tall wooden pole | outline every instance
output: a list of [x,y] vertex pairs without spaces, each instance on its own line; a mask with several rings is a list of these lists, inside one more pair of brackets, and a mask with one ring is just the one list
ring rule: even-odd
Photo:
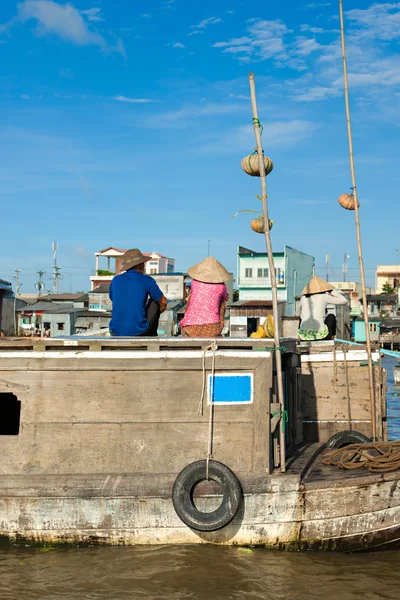
[[[272,293],[273,314],[274,326],[274,342],[277,349],[275,353],[277,378],[277,385],[278,401],[280,405],[281,419],[282,421],[285,408],[282,374],[282,360],[280,348],[280,339],[277,288],[275,270],[272,247],[269,226],[266,178],[260,126],[258,115],[254,74],[250,72],[249,77],[254,128],[259,162],[259,166],[262,195],[262,206],[265,229],[265,236],[270,274]],[[280,468],[283,473],[286,469],[285,444],[285,429],[280,425]]]
[[342,52],[344,76],[344,87],[349,149],[353,196],[354,195],[356,231],[362,290],[363,307],[365,326],[369,376],[371,412],[372,436],[375,441],[376,438],[376,415],[375,394],[374,375],[370,335],[365,277],[359,219],[358,195],[357,191],[354,161],[352,132],[349,99],[348,78],[346,52],[344,23],[343,8],[343,0],[339,0],[342,48]]

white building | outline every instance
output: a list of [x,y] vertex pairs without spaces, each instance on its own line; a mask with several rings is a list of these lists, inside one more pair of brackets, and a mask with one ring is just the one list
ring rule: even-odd
[[152,259],[145,264],[145,273],[151,275],[156,274],[160,274],[173,273],[175,269],[175,259],[172,259],[157,253],[158,252],[144,253],[145,256]]
[[[104,284],[109,284],[115,275],[119,274],[122,261],[122,257],[126,250],[121,248],[112,247],[108,247],[95,253],[96,261],[96,267],[95,274],[90,276],[91,286],[91,291]],[[156,252],[150,253],[143,253],[143,255],[152,259],[145,264],[145,271],[147,274],[170,273],[174,271],[175,265],[175,259],[168,258]]]
[[376,272],[376,288],[375,293],[379,294],[383,293],[383,286],[386,282],[396,291],[400,286],[400,265],[378,265]]

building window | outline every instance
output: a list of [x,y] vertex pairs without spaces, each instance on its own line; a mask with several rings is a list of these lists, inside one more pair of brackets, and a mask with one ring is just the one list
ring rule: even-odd
[[248,278],[252,278],[253,274],[253,269],[251,268],[246,268],[245,271],[245,277]]
[[377,330],[377,324],[375,323],[370,323],[370,332],[376,332]]
[[57,327],[58,331],[64,331],[64,325],[66,325],[62,322],[63,323],[57,323]]
[[257,271],[257,276],[258,278],[262,278],[263,276],[263,270],[262,268],[258,268]]
[[268,279],[269,277],[269,270],[268,268],[264,268],[264,276],[263,274],[264,278]]
[[277,283],[282,285],[285,281],[285,276],[284,271],[280,268],[275,268],[275,274],[277,281]]
[[150,274],[157,274],[157,269],[153,268],[150,269]]

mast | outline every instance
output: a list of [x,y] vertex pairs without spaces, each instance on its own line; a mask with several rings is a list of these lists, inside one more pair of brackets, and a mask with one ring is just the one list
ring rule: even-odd
[[342,52],[344,79],[344,88],[349,149],[350,165],[352,184],[353,197],[354,195],[356,232],[362,289],[363,309],[365,325],[366,341],[368,360],[369,381],[371,412],[372,438],[376,441],[376,416],[375,393],[373,364],[369,325],[367,299],[365,277],[361,239],[359,213],[358,198],[354,161],[352,132],[349,99],[347,64],[343,9],[343,0],[339,0]]
[[[281,421],[284,417],[285,406],[284,399],[282,373],[282,360],[280,346],[279,317],[278,310],[278,302],[276,278],[269,225],[268,213],[267,190],[265,168],[261,136],[260,123],[258,118],[258,114],[254,73],[250,73],[249,76],[254,129],[257,147],[262,195],[262,206],[265,229],[265,237],[271,281],[274,328],[274,335],[277,383],[277,392],[280,409]],[[280,451],[280,468],[283,473],[286,469],[285,444],[285,429],[280,425],[280,441],[279,445]]]

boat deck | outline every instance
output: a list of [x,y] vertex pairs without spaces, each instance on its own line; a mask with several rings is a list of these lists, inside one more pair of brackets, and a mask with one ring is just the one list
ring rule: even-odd
[[[342,469],[338,467],[330,465],[324,465],[322,462],[336,451],[319,444],[312,444],[305,454],[314,453],[303,472],[298,471],[298,466],[304,462],[304,455],[293,462],[294,472],[298,472],[305,489],[321,488],[330,487],[334,488],[339,487],[369,484],[374,482],[399,480],[400,469],[392,472],[384,473],[370,473],[367,468],[353,469]],[[292,472],[289,466],[288,473]]]

